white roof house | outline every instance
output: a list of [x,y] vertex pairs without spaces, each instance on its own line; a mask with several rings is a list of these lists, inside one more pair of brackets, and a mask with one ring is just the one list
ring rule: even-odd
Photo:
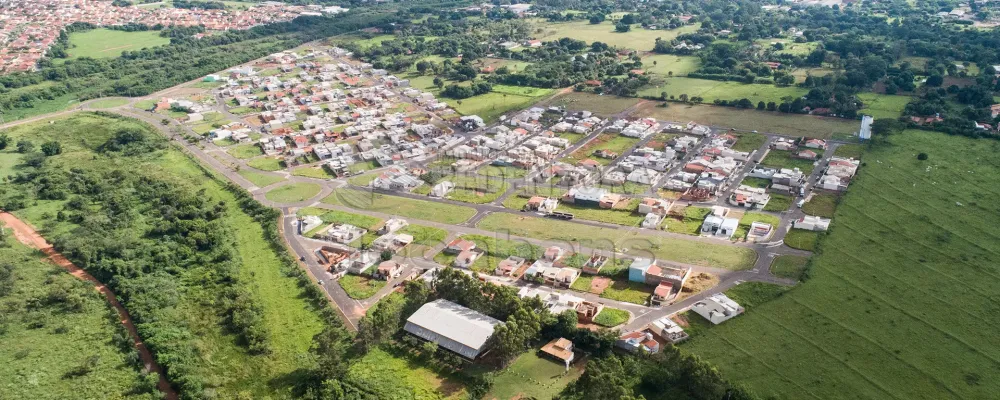
[[503,322],[473,310],[443,299],[439,299],[425,304],[407,319],[404,330],[418,337],[435,343],[468,359],[474,359],[482,353],[488,339],[492,336],[495,327]]
[[828,230],[831,220],[822,217],[805,215],[800,219],[793,221],[793,227],[797,229],[801,229],[813,231],[824,231]]
[[718,324],[734,317],[744,312],[744,308],[734,301],[729,298],[723,293],[718,293],[709,297],[694,304],[691,309],[714,324]]

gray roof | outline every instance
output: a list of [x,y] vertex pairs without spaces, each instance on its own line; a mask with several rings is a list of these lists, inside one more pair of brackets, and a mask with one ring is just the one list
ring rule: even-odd
[[485,344],[492,334],[496,325],[501,324],[501,321],[446,300],[440,299],[424,305],[407,319],[404,329],[408,332],[429,341],[432,341],[445,348],[470,359],[476,358],[482,351]]

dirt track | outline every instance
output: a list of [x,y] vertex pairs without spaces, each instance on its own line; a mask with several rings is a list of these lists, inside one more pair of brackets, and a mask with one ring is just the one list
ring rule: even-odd
[[0,220],[8,227],[12,229],[18,241],[30,247],[38,249],[48,256],[48,261],[63,268],[76,278],[92,283],[97,291],[101,293],[117,311],[122,324],[126,327],[142,360],[147,371],[154,372],[159,375],[158,389],[163,393],[168,400],[176,400],[179,396],[169,384],[162,370],[156,363],[148,349],[141,340],[133,323],[126,309],[120,304],[112,291],[88,273],[73,264],[66,258],[55,250],[46,240],[31,227],[13,215],[5,212],[0,212]]

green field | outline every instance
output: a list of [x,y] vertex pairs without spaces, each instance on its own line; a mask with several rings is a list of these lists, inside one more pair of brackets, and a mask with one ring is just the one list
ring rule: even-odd
[[834,150],[834,155],[840,157],[844,157],[857,159],[861,159],[865,149],[863,145],[859,144],[841,144]]
[[320,179],[330,179],[334,177],[328,170],[321,165],[317,166],[306,166],[294,169],[291,175],[308,177]]
[[[225,189],[221,183],[211,178],[187,156],[170,147],[134,158],[118,159],[98,155],[93,149],[106,141],[119,129],[133,129],[159,139],[155,129],[128,119],[107,117],[89,113],[79,113],[69,117],[11,128],[6,132],[13,137],[32,137],[39,143],[45,140],[60,140],[64,153],[47,159],[50,167],[67,169],[108,170],[127,161],[129,168],[167,181],[220,205],[220,221],[231,233],[239,277],[253,287],[255,303],[263,310],[263,323],[269,336],[271,353],[266,355],[252,355],[229,329],[219,303],[219,293],[200,290],[198,284],[206,279],[198,274],[214,274],[211,270],[177,268],[173,280],[184,286],[172,288],[164,287],[161,293],[180,297],[176,309],[162,311],[182,318],[176,328],[155,338],[144,338],[148,344],[164,343],[169,335],[170,346],[191,346],[198,349],[186,365],[196,368],[188,374],[204,379],[220,398],[234,398],[242,392],[253,398],[292,398],[291,387],[295,382],[285,379],[301,368],[310,368],[313,362],[309,354],[310,339],[321,330],[321,318],[312,306],[298,280],[292,276],[280,256],[265,238],[264,228],[240,208],[234,195]],[[14,213],[39,228],[45,237],[54,238],[73,231],[74,224],[57,216],[66,200],[39,200]],[[135,221],[135,237],[153,228],[141,219]],[[108,240],[136,240],[115,237]],[[163,255],[172,256],[169,248]],[[140,333],[146,329],[140,324]]]
[[159,31],[144,31],[130,32],[100,28],[87,31],[71,33],[69,37],[70,46],[67,50],[70,59],[83,57],[102,58],[110,58],[117,57],[125,51],[132,51],[169,44],[171,39],[159,36]]
[[377,348],[371,350],[360,359],[353,362],[349,368],[345,378],[356,387],[363,388],[371,391],[372,398],[381,399],[449,400],[467,399],[468,395],[460,379],[444,374],[439,374],[416,360],[394,355],[383,349]]
[[321,187],[317,184],[307,183],[292,183],[290,184],[277,187],[267,192],[264,196],[269,200],[280,203],[299,202],[304,201],[316,196],[321,191]]
[[525,87],[519,87],[503,85],[496,85],[492,92],[460,100],[441,98],[458,112],[463,115],[478,115],[488,123],[495,121],[498,117],[510,111],[526,108],[552,93],[554,89],[544,89]]
[[711,103],[715,100],[738,100],[744,98],[751,100],[756,105],[760,101],[781,103],[783,98],[789,97],[794,98],[807,94],[807,89],[791,86],[783,87],[767,84],[746,84],[737,82],[700,79],[683,77],[674,77],[655,81],[650,86],[643,89],[638,94],[642,96],[660,96],[661,92],[665,92],[678,98],[684,93],[689,97],[698,96],[703,97],[705,103]]
[[148,385],[140,372],[141,365],[133,361],[139,359],[115,313],[91,285],[73,277],[62,269],[42,260],[39,254],[16,241],[8,232],[7,240],[0,240],[0,276],[4,276],[7,266],[12,267],[12,285],[7,290],[6,280],[0,279],[0,299],[4,308],[0,338],[0,398],[21,399],[62,398],[122,398],[132,391],[139,393],[155,393],[156,375],[149,376],[152,384]]
[[[824,138],[848,136],[856,132],[860,126],[860,121],[847,120],[838,118],[761,111],[706,105],[688,105],[671,103],[665,108],[649,105],[642,108],[633,115],[673,121],[695,121],[702,124],[714,125],[786,135]],[[660,95],[657,90],[655,96]]]
[[815,167],[815,161],[796,158],[792,157],[793,151],[777,150],[771,150],[766,157],[761,163],[761,165],[777,168],[784,168],[791,169],[798,168],[804,174],[808,176],[813,170]]
[[610,21],[606,21],[599,24],[591,24],[587,21],[572,21],[574,22],[556,23],[540,22],[538,27],[542,32],[536,35],[536,39],[544,41],[556,40],[565,37],[581,40],[590,43],[599,41],[612,46],[643,51],[652,51],[657,38],[664,40],[671,40],[681,34],[696,32],[700,24],[687,25],[673,30],[647,30],[635,24],[630,32],[621,33],[615,32],[615,25]]
[[593,320],[594,323],[605,327],[614,327],[622,324],[628,321],[630,315],[628,311],[613,308],[609,307],[605,307]]
[[87,104],[87,107],[95,109],[103,109],[112,108],[128,104],[130,100],[122,98],[110,98],[108,99],[103,99],[94,101]]
[[276,171],[284,169],[284,162],[281,158],[267,157],[259,157],[248,161],[247,164],[250,167],[264,171]]
[[700,65],[700,61],[698,57],[692,56],[681,56],[669,54],[650,54],[642,58],[643,68],[647,73],[651,73],[659,75],[663,77],[674,76],[685,76],[689,73],[696,72]]
[[881,118],[894,119],[899,118],[906,106],[912,99],[910,96],[898,95],[889,95],[864,92],[857,95],[858,99],[864,103],[865,107],[858,112],[862,114],[870,115],[877,119]]
[[575,164],[587,158],[593,159],[602,165],[607,165],[614,160],[605,158],[598,157],[592,154],[600,150],[610,151],[616,153],[620,156],[624,155],[625,151],[640,141],[638,138],[634,138],[608,133],[604,133],[594,138],[562,160],[568,163]]
[[768,211],[779,212],[788,210],[792,203],[793,199],[792,197],[775,193],[770,193],[770,200],[764,208],[763,211]]
[[280,176],[267,174],[254,170],[242,169],[237,173],[258,187],[265,187],[284,180],[285,178]]
[[477,224],[479,228],[501,233],[508,232],[512,235],[546,240],[578,242],[584,247],[603,249],[630,249],[629,253],[646,254],[651,253],[662,259],[686,263],[738,270],[751,268],[757,256],[751,249],[706,243],[624,231],[607,228],[584,227],[579,224],[548,219],[502,213],[494,213],[487,216]]
[[579,361],[567,372],[563,364],[550,359],[540,353],[529,352],[520,356],[509,366],[496,376],[491,391],[483,398],[503,400],[518,398],[550,399],[561,392],[563,388],[576,379],[583,373],[583,365]]
[[[995,226],[1000,225],[1000,209],[995,201],[983,201],[983,196],[998,196],[1000,155],[994,143],[911,129],[893,138],[889,146],[875,147],[867,157],[881,161],[863,166],[838,208],[831,233],[822,240],[822,252],[814,256],[808,280],[779,299],[760,306],[747,315],[718,326],[683,346],[716,365],[727,378],[750,385],[761,397],[794,398],[894,398],[903,399],[992,398],[1000,388],[1000,371],[995,367],[1000,356],[993,321],[1000,252]],[[925,151],[933,161],[918,161],[914,155]]]
[[375,295],[377,291],[386,285],[386,281],[353,275],[346,275],[338,280],[339,285],[342,287],[349,297],[360,300],[369,298]]
[[814,194],[809,201],[802,206],[802,211],[809,215],[818,216],[826,218],[833,218],[839,196],[832,194],[823,194]]
[[324,203],[344,206],[357,209],[373,211],[405,217],[449,224],[457,224],[465,221],[472,217],[477,212],[473,208],[421,200],[417,200],[351,189],[337,189],[330,195],[321,200]]
[[640,103],[640,99],[629,97],[621,97],[609,95],[604,96],[582,92],[570,92],[555,97],[550,100],[545,102],[547,106],[561,106],[574,111],[584,110],[589,111],[606,118],[624,111]]
[[809,251],[814,251],[819,238],[822,233],[797,229],[791,229],[786,235],[783,243],[790,247],[797,249]]
[[804,272],[809,259],[808,257],[789,255],[782,255],[774,258],[770,267],[771,273],[779,277],[800,280]]

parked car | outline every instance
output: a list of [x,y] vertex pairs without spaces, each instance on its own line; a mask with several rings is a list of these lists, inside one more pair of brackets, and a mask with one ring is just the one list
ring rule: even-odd
[[805,203],[805,199],[800,199],[796,204],[798,208],[801,208]]

